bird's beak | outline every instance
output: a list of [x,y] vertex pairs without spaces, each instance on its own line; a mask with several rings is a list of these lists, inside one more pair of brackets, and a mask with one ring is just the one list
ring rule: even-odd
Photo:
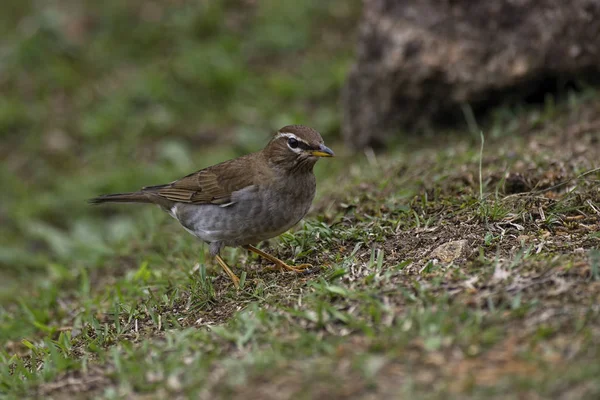
[[318,157],[332,157],[334,156],[334,152],[323,144],[321,144],[317,150],[313,150],[309,153],[313,156]]

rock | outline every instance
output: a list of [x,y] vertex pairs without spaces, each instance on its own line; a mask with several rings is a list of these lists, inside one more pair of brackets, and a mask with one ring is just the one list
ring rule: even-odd
[[446,120],[465,121],[460,105],[469,104],[476,113],[502,101],[525,99],[544,90],[544,84],[588,77],[592,79],[600,74],[600,0],[503,0],[487,1],[455,0],[372,0],[364,2],[363,18],[360,25],[357,57],[342,94],[343,123],[342,129],[345,139],[353,148],[376,147],[401,130],[433,125]]
[[467,240],[462,240],[447,242],[439,246],[430,253],[429,259],[437,259],[444,263],[449,263],[460,258],[464,258],[467,252]]

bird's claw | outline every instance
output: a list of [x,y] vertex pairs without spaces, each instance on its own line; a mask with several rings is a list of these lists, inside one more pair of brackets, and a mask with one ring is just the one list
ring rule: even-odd
[[313,266],[310,264],[302,264],[295,266],[291,266],[284,263],[279,264],[279,263],[273,265],[266,268],[267,270],[272,271],[289,271],[297,273],[303,273],[312,268]]

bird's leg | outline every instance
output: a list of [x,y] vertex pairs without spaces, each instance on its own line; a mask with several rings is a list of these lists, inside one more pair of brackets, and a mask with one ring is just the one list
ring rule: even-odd
[[215,257],[218,263],[223,269],[233,282],[234,286],[238,289],[240,280],[239,279],[231,270],[223,259],[217,254]]
[[268,260],[275,264],[275,268],[280,270],[285,270],[297,272],[302,272],[306,269],[313,266],[309,264],[303,264],[296,266],[291,266],[287,264],[281,260],[251,245],[245,245],[244,248],[251,251]]

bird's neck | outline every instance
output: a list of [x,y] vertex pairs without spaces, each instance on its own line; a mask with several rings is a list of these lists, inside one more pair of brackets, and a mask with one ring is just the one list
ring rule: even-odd
[[312,174],[313,170],[316,160],[305,158],[303,159],[298,159],[272,160],[270,163],[271,168],[283,172],[288,175],[299,175]]

